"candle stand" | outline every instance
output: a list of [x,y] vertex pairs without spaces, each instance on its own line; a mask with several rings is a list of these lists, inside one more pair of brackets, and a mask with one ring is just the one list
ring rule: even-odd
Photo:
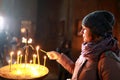
[[[49,71],[49,69],[45,66],[46,62],[46,55],[44,58],[44,63],[42,66],[40,63],[39,51],[41,51],[45,53],[47,53],[47,52],[41,49],[40,50],[38,46],[36,49],[36,54],[35,52],[32,58],[32,61],[31,59],[29,63],[28,61],[29,49],[27,48],[31,47],[34,51],[35,50],[33,46],[28,43],[28,29],[27,32],[27,39],[24,39],[26,40],[22,42],[25,42],[24,50],[25,50],[24,58],[25,58],[23,62],[22,55],[23,57],[22,52],[19,51],[16,57],[17,57],[16,59],[17,63],[13,64],[13,62],[12,64],[13,60],[12,58],[15,53],[13,52],[10,53],[10,60],[8,61],[8,65],[4,66],[0,68],[0,77],[5,78],[11,80],[15,79],[17,80],[32,79],[41,78],[47,75]],[[36,64],[36,59],[38,59],[37,63]]]

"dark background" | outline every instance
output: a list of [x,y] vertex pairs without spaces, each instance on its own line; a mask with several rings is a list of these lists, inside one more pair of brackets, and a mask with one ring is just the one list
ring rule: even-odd
[[[81,21],[84,16],[90,12],[97,10],[106,10],[110,11],[115,15],[116,21],[114,28],[114,34],[118,39],[120,42],[120,0],[0,0],[0,15],[5,17],[5,29],[11,36],[15,36],[19,38],[20,41],[22,36],[22,35],[20,31],[21,27],[21,22],[24,21],[31,21],[32,23],[29,29],[29,36],[32,37],[33,41],[33,45],[40,45],[43,50],[48,51],[55,50],[58,45],[59,45],[61,40],[63,40],[63,38],[66,38],[72,41],[72,51],[73,61],[75,61],[80,54],[81,45],[82,41],[82,37],[78,34]],[[50,74],[55,73],[57,76],[57,65],[56,61],[53,61],[47,60],[47,65],[50,70]]]

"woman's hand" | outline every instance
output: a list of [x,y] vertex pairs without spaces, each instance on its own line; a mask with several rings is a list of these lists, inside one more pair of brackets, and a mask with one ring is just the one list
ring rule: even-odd
[[51,52],[47,52],[47,57],[48,55],[49,59],[53,60],[57,60],[60,56],[61,54],[55,51],[49,51]]

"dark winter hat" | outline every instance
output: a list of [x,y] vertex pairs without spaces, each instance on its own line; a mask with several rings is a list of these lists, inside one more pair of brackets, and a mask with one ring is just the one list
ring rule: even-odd
[[84,27],[89,27],[93,33],[97,35],[104,36],[107,34],[105,33],[112,33],[112,29],[115,22],[114,15],[112,13],[108,11],[101,10],[99,11],[95,11],[91,13],[90,13],[84,17],[82,21],[82,25],[86,26]]

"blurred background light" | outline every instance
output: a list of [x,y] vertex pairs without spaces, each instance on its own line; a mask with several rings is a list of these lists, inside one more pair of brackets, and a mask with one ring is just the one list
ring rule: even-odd
[[4,26],[4,20],[2,16],[0,16],[0,31],[3,30]]

